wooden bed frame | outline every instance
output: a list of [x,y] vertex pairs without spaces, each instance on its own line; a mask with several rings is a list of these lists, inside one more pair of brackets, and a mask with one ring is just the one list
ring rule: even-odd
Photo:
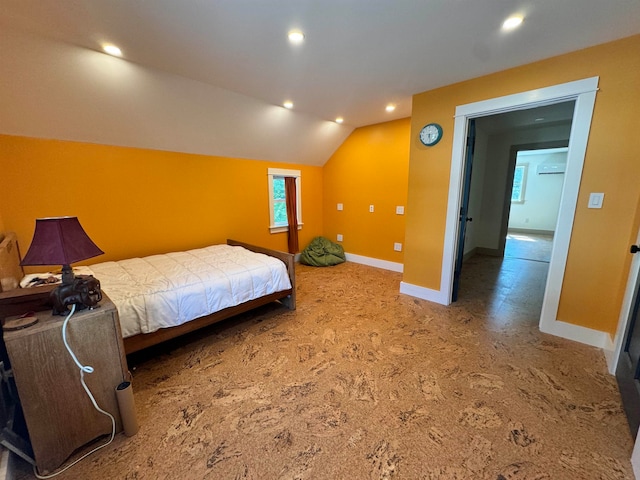
[[[227,240],[228,245],[241,246],[249,250],[278,258],[285,263],[292,287],[291,289],[278,292],[234,306],[174,327],[164,328],[148,334],[140,334],[123,339],[126,353],[129,354],[193,331],[275,301],[279,301],[291,310],[296,309],[295,282],[295,271],[294,254],[278,251],[256,246],[233,240]],[[4,319],[9,316],[22,314],[31,311],[40,311],[50,309],[49,294],[56,284],[33,287],[25,289],[17,288],[24,274],[20,263],[21,259],[15,233],[9,232],[3,237],[0,233],[0,319],[4,324]]]

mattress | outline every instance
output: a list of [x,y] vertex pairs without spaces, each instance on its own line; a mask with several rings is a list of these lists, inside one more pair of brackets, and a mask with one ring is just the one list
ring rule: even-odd
[[279,259],[250,251],[242,247],[225,245],[215,245],[204,248],[139,258],[93,264],[87,269],[101,282],[101,288],[116,306],[119,314],[123,337],[127,337],[142,333],[150,333],[160,329],[179,325],[209,314],[273,293],[290,289],[291,285],[285,264]]

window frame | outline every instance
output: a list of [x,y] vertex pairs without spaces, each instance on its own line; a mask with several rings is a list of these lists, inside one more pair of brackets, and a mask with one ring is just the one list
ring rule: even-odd
[[302,216],[301,193],[301,170],[296,170],[273,168],[268,168],[268,175],[269,209],[269,225],[270,233],[275,233],[288,232],[289,228],[288,225],[277,225],[275,222],[275,214],[274,207],[275,203],[274,198],[274,178],[279,178],[292,177],[296,179],[296,195],[298,231],[303,227]]

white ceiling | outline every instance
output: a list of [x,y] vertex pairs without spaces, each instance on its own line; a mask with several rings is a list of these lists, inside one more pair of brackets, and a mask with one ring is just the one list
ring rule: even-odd
[[[346,125],[354,127],[410,116],[412,95],[441,86],[635,34],[640,32],[640,0],[242,0],[2,0],[0,23],[92,50],[99,50],[102,43],[111,42],[121,47],[126,60],[238,93],[274,105],[280,105],[287,98],[294,102],[297,111],[326,121],[343,115]],[[500,32],[500,25],[508,15],[522,13],[526,18],[521,28],[509,33]],[[296,47],[288,42],[287,31],[300,28],[306,35],[305,43]],[[386,114],[384,107],[389,102],[398,104],[395,112]]]
[[[290,98],[297,110],[328,120],[343,116],[348,125],[360,126],[411,115],[411,95],[426,90],[627,36],[640,32],[640,0],[217,0],[3,0],[2,16],[30,29],[88,49],[99,49],[102,42],[112,42],[119,45],[128,60],[230,90],[277,105]],[[510,33],[500,32],[501,21],[513,13],[525,14],[525,21],[520,29]],[[286,33],[293,28],[305,32],[306,40],[300,47],[289,44]],[[398,108],[391,116],[383,108],[389,102],[398,103]]]

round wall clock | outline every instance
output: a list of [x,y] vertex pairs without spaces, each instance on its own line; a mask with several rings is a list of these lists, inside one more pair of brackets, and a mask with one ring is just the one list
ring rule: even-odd
[[439,124],[435,123],[431,123],[426,125],[421,129],[420,134],[420,139],[423,144],[427,146],[432,146],[436,144],[441,140],[443,133],[443,129]]

